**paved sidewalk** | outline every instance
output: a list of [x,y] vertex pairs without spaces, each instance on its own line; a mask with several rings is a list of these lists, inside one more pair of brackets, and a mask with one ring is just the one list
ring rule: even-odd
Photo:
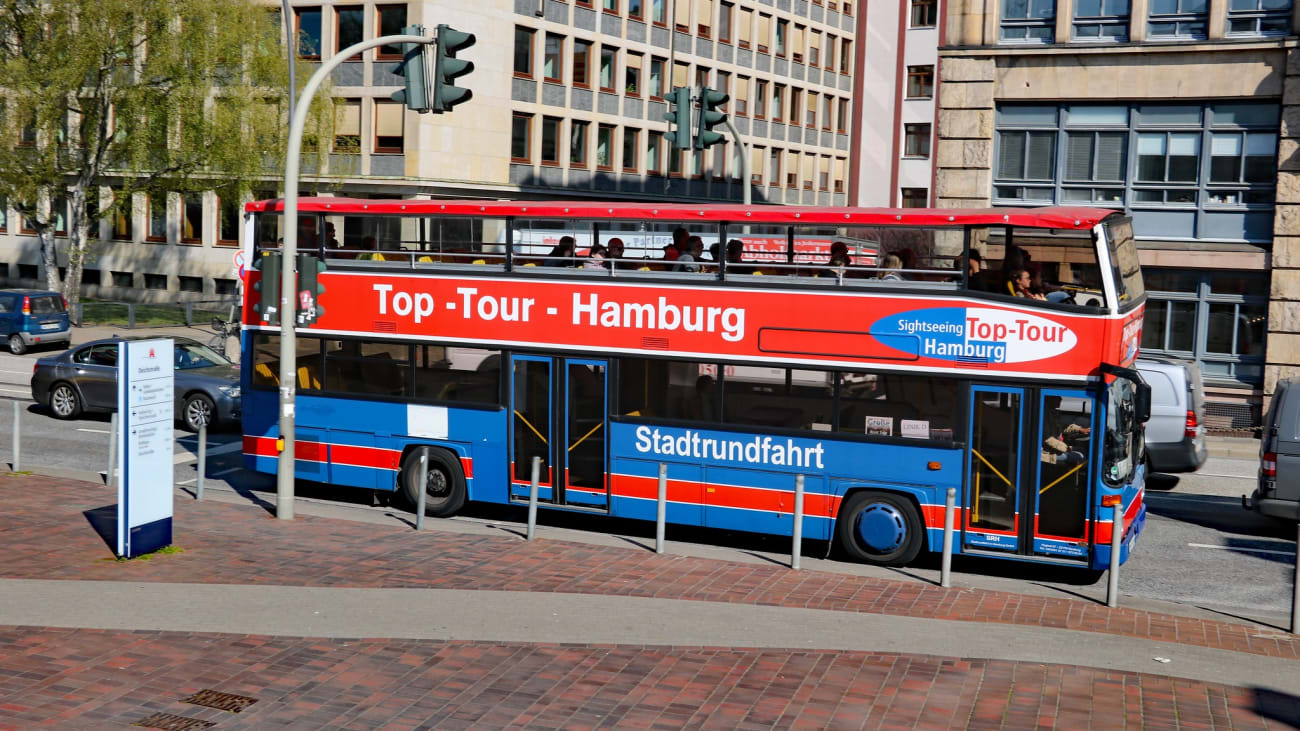
[[[216,723],[218,728],[493,728],[504,727],[899,728],[1150,727],[1289,728],[1300,716],[1300,645],[1293,636],[1265,628],[980,589],[953,589],[832,573],[565,542],[435,531],[307,516],[281,523],[258,505],[177,500],[175,543],[183,552],[119,563],[93,527],[116,497],[100,485],[40,476],[0,475],[0,548],[9,559],[0,568],[0,727],[123,728],[158,713]],[[182,703],[181,699],[204,688],[258,699],[239,714]]]

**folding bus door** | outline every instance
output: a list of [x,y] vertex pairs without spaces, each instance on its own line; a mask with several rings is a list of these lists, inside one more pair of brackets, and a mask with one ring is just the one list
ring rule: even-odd
[[1024,431],[1024,389],[975,386],[971,390],[970,427],[970,445],[967,457],[967,492],[963,545],[972,548],[1014,552],[1019,550],[1021,492],[1020,488],[1021,436]]
[[527,500],[529,496],[533,457],[540,457],[538,501],[556,502],[556,491],[552,472],[553,454],[552,423],[554,419],[552,404],[553,386],[551,358],[516,355],[512,357],[511,382],[511,478],[510,495],[512,500]]
[[1093,467],[1094,397],[1085,391],[1042,389],[1038,397],[1038,449],[1033,456],[1037,466],[1033,510],[1032,552],[1037,555],[1087,559],[1089,554],[1089,499]]
[[563,428],[564,499],[566,504],[603,510],[608,510],[607,473],[606,465],[607,365],[606,361],[565,359],[564,397],[565,413]]

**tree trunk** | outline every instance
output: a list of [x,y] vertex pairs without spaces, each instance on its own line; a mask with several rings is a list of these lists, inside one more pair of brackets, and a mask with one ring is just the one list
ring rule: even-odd
[[89,240],[89,232],[91,221],[98,222],[98,217],[87,216],[87,198],[84,187],[77,183],[71,190],[70,205],[71,209],[70,218],[67,275],[64,282],[63,293],[69,308],[69,313],[75,325],[80,326],[81,322],[79,306],[84,262]]
[[52,215],[48,224],[38,228],[38,235],[40,246],[42,263],[45,269],[46,289],[53,291],[61,291],[57,257],[55,230],[56,226],[55,219]]

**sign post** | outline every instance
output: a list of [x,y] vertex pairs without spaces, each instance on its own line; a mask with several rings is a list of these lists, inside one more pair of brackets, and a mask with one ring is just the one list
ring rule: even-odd
[[151,552],[171,544],[172,539],[174,372],[172,339],[121,341],[118,352],[118,400],[119,428],[117,432],[120,475],[118,482],[117,539],[116,552],[119,557],[131,558]]

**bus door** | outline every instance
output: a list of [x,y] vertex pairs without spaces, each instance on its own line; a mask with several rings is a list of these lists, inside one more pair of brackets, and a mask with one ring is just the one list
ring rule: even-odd
[[970,421],[971,447],[967,459],[967,495],[963,547],[1027,555],[1086,560],[1089,552],[1088,511],[1092,453],[1093,397],[1084,391],[1008,388],[972,386]]
[[528,500],[533,456],[541,458],[538,499],[549,504],[608,510],[606,456],[607,362],[602,360],[570,359],[515,355],[513,359],[511,391],[512,426],[511,431],[512,467],[511,500]]

